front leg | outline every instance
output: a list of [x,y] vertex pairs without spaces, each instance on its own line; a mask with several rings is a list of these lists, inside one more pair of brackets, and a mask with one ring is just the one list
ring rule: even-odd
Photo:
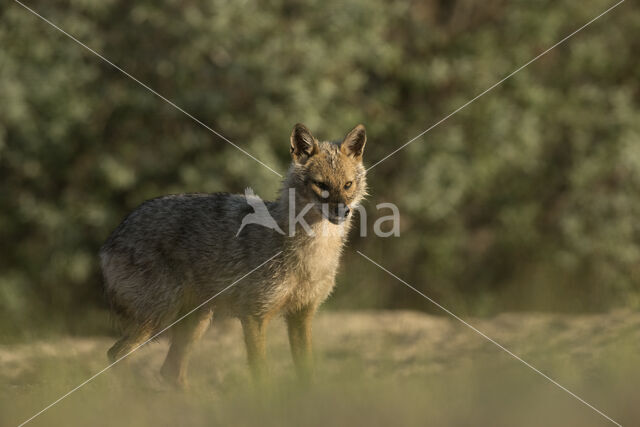
[[286,313],[286,319],[291,350],[294,363],[300,379],[306,382],[310,381],[313,376],[313,361],[311,331],[311,324],[312,318],[316,310],[316,305],[309,305],[300,309]]
[[252,316],[246,316],[241,319],[249,364],[255,381],[258,383],[264,382],[266,375],[266,330],[267,322],[264,317]]

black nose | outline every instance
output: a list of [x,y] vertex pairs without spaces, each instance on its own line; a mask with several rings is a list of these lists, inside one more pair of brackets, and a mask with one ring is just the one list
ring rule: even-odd
[[347,206],[340,206],[338,210],[338,215],[344,218],[348,217],[348,216],[350,212],[350,208]]

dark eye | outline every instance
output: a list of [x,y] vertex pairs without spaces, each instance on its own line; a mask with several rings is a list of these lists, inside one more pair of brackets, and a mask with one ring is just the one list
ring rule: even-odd
[[349,189],[352,185],[352,181],[348,181],[344,186],[344,189]]
[[329,190],[329,188],[327,184],[319,181],[314,181],[316,180],[312,181],[314,185],[315,185],[322,190],[327,191]]

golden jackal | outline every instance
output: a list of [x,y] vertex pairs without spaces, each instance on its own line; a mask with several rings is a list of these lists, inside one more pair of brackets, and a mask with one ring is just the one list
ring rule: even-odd
[[[303,124],[296,124],[290,138],[292,162],[277,200],[264,203],[264,210],[277,225],[264,226],[254,221],[241,221],[244,217],[257,211],[255,197],[223,193],[170,195],[146,201],[129,215],[113,232],[102,248],[100,254],[107,298],[121,323],[123,335],[108,351],[109,360],[116,361],[204,301],[221,292],[218,296],[170,328],[171,345],[161,371],[165,379],[179,387],[185,386],[188,355],[194,343],[208,327],[213,314],[239,317],[242,323],[249,362],[254,376],[261,377],[265,369],[265,330],[268,319],[281,312],[287,322],[291,350],[298,373],[304,378],[309,376],[312,368],[311,341],[311,317],[334,288],[336,270],[353,209],[366,193],[365,169],[361,161],[366,139],[365,127],[359,124],[340,142],[319,142]],[[273,259],[227,290],[221,291],[276,254]]]

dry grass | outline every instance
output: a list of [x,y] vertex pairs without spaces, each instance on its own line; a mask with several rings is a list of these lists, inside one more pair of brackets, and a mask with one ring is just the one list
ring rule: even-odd
[[[271,325],[269,353],[273,382],[266,390],[256,390],[250,385],[239,324],[233,320],[215,324],[195,352],[191,367],[191,390],[180,394],[166,388],[156,374],[168,345],[163,341],[146,346],[132,356],[128,366],[117,366],[36,419],[30,425],[109,425],[360,425],[395,425],[589,426],[614,425],[453,319],[410,312],[336,312],[320,314],[315,325],[316,351],[318,358],[318,382],[311,388],[300,388],[294,380],[285,332],[279,321]],[[640,314],[621,311],[603,315],[504,314],[492,319],[469,319],[471,323],[624,425],[638,425],[640,418],[636,386],[640,380]],[[105,353],[113,340],[105,337],[63,339],[0,347],[0,425],[15,426],[107,364]]]

